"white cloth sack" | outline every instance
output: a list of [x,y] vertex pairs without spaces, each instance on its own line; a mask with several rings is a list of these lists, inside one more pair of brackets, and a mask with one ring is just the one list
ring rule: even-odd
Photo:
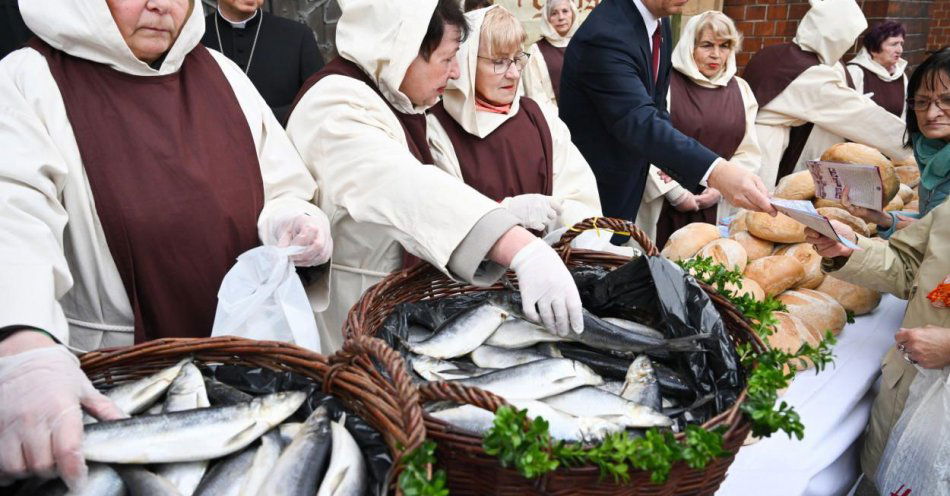
[[936,496],[950,496],[950,376],[950,366],[940,370],[918,368],[918,373],[912,384],[903,413],[891,433],[876,476],[877,487],[882,494],[916,494]]
[[294,246],[282,248],[271,246],[259,246],[240,255],[236,263],[225,276],[218,294],[218,304],[211,336],[230,335],[252,339],[290,342],[316,352],[320,352],[320,339],[311,305],[290,256],[302,252],[304,247]]

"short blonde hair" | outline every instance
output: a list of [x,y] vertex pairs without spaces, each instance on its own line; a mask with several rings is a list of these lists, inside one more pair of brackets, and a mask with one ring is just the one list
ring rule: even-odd
[[527,34],[519,20],[505,8],[497,6],[487,11],[480,30],[479,49],[485,48],[488,52],[486,56],[492,58],[502,54],[509,54],[519,49],[523,50],[523,46],[527,38]]
[[694,46],[699,44],[702,34],[707,29],[711,31],[715,39],[718,39],[731,41],[733,51],[738,53],[741,47],[742,35],[737,29],[733,20],[722,12],[718,11],[708,11],[699,15],[703,16],[698,25],[695,33]]

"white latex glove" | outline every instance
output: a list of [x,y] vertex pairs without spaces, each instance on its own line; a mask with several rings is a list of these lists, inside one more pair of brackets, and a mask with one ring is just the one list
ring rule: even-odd
[[291,260],[298,266],[308,267],[320,265],[326,263],[332,255],[333,243],[331,238],[329,221],[325,214],[321,212],[316,215],[300,215],[279,221],[275,225],[274,231],[278,247],[301,246],[305,248],[304,252],[291,256]]
[[528,244],[515,254],[510,265],[518,277],[524,313],[527,318],[536,322],[540,320],[548,330],[560,336],[567,336],[571,330],[579,335],[583,330],[583,320],[582,305],[577,288],[571,275],[555,251],[541,240],[537,239]]
[[538,194],[526,194],[505,198],[501,203],[508,211],[520,220],[525,228],[536,230],[544,230],[546,226],[554,223],[563,210],[562,202],[549,196]]
[[80,368],[78,359],[62,345],[37,348],[0,358],[0,478],[22,478],[32,475],[51,477],[58,474],[70,488],[75,489],[85,483],[87,468],[82,455],[83,428],[81,407],[102,421],[126,417],[110,400],[95,389]]

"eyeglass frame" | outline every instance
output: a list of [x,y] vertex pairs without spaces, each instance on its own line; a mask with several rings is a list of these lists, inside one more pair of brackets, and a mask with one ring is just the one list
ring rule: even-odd
[[[477,58],[492,61],[494,74],[506,74],[514,63],[519,72],[519,73],[524,71],[529,61],[531,54],[523,51],[514,58],[494,58],[477,55]],[[521,57],[524,62],[519,68],[516,58]],[[503,70],[499,71],[500,64],[497,62],[506,62]]]
[[918,102],[916,98],[909,98],[905,101],[911,109],[915,111],[928,111],[932,105],[936,105],[939,110],[946,112],[950,111],[950,93],[946,93],[935,99],[928,99],[926,102],[926,106],[921,106],[918,109]]

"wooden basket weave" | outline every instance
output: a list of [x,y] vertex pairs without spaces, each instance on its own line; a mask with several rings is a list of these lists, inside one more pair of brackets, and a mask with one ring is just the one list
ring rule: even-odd
[[293,372],[311,379],[321,386],[323,391],[336,397],[349,409],[360,416],[381,433],[394,461],[387,483],[394,491],[403,455],[419,446],[425,437],[418,392],[406,371],[401,357],[381,340],[366,337],[348,341],[342,350],[329,358],[288,343],[252,340],[228,336],[202,339],[161,339],[130,347],[93,351],[80,358],[82,368],[96,386],[112,386],[143,377],[169,366],[187,356],[193,356],[196,363],[239,365],[261,367],[283,372]]
[[[438,443],[437,457],[441,466],[446,469],[449,487],[452,495],[596,495],[658,496],[712,495],[725,478],[726,472],[751,428],[750,422],[738,410],[746,397],[744,390],[733,406],[704,424],[705,428],[725,427],[724,448],[734,455],[715,459],[704,470],[690,469],[683,461],[674,465],[667,483],[658,486],[649,482],[649,472],[630,471],[631,481],[623,486],[601,477],[596,466],[561,468],[534,481],[526,479],[514,470],[501,467],[495,457],[487,455],[482,448],[482,439],[463,432],[447,423],[424,414],[427,436]],[[423,264],[389,276],[367,290],[359,302],[351,309],[344,327],[344,335],[351,339],[375,335],[395,307],[402,303],[441,298],[469,292],[507,289],[500,283],[487,288],[467,285],[453,281],[430,265]],[[554,247],[568,266],[594,265],[612,269],[629,262],[628,258],[608,253],[571,248],[570,242],[583,231],[595,229],[627,234],[641,246],[647,255],[658,255],[656,245],[638,228],[628,221],[608,218],[593,218],[574,225]],[[502,398],[485,391],[456,384],[439,382],[425,384],[419,387],[423,402],[449,400],[459,403],[471,404],[493,411],[506,403]],[[724,297],[707,285],[701,284],[717,308],[734,343],[750,343],[755,352],[763,352],[767,348],[740,312]]]

